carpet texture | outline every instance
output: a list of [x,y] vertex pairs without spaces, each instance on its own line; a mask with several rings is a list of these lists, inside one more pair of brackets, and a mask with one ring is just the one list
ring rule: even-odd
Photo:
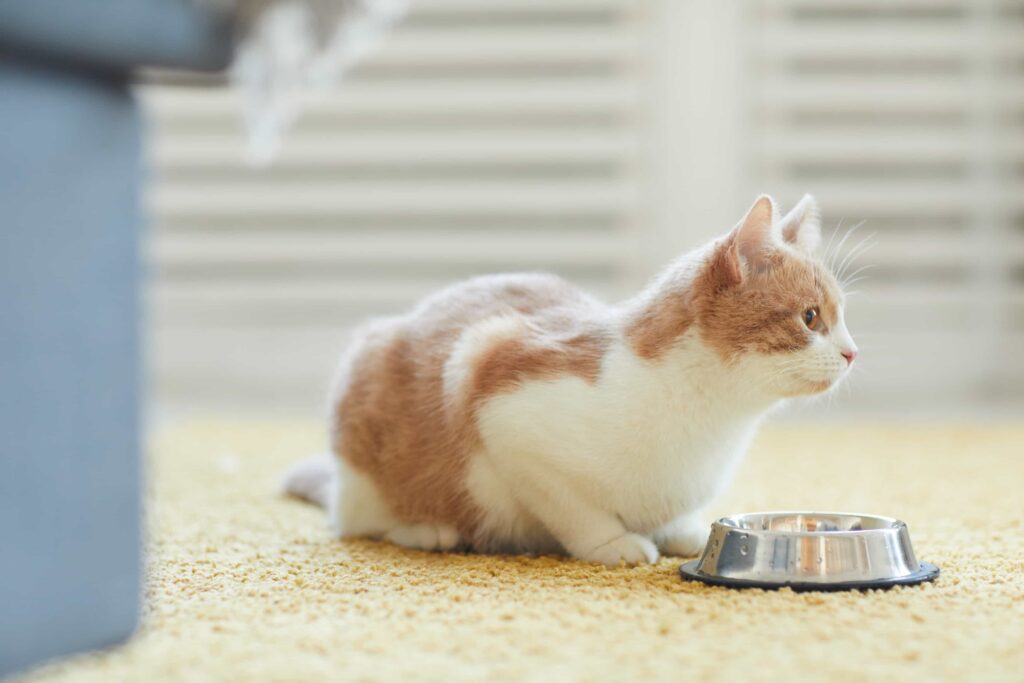
[[215,680],[476,681],[803,680],[858,681],[895,680],[1024,681],[1024,429],[1004,427],[784,427],[762,432],[733,486],[711,514],[772,509],[836,509],[890,514],[908,522],[919,558],[938,564],[944,572],[935,584],[860,593],[812,593],[736,591],[683,582],[676,577],[679,560],[670,557],[651,567],[608,569],[559,558],[493,557],[406,551],[381,542],[329,540],[319,510],[273,495],[276,477],[289,462],[321,447],[320,428],[309,424],[211,423],[172,428],[157,438],[151,465],[149,584],[143,626],[133,643],[110,652],[76,658],[32,672],[25,681],[192,681]]

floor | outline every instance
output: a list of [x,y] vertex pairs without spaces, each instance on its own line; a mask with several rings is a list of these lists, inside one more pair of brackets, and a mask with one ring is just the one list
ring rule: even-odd
[[735,591],[681,582],[677,577],[678,559],[663,559],[653,567],[608,569],[553,557],[494,557],[416,553],[378,542],[330,540],[317,510],[274,495],[276,476],[291,460],[321,447],[320,428],[310,423],[198,422],[164,429],[152,449],[149,586],[142,630],[128,646],[51,665],[25,677],[26,681],[296,680],[403,681],[827,680],[831,682],[887,680],[1024,681],[1024,426],[787,426],[767,429],[758,439],[734,486],[712,513],[774,509],[864,510],[907,520],[919,558],[939,564],[944,572],[935,584],[885,591],[838,593]]

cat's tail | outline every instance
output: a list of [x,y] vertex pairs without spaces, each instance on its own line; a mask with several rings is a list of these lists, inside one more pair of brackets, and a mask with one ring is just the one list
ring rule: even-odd
[[334,457],[328,453],[322,453],[307,458],[301,461],[288,470],[282,479],[281,490],[283,494],[303,500],[325,508],[328,506],[331,488],[333,480],[337,476],[337,468]]

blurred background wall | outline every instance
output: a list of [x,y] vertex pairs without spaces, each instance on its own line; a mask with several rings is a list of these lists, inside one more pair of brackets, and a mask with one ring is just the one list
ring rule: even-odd
[[[1024,0],[760,0],[737,3],[666,0],[412,0],[410,15],[340,87],[311,103],[269,170],[245,166],[238,101],[222,82],[165,79],[142,88],[151,119],[150,367],[157,415],[259,413],[318,415],[346,330],[364,317],[397,312],[446,282],[482,272],[550,269],[611,300],[628,296],[673,255],[728,230],[760,192],[772,193],[785,207],[811,191],[824,208],[825,242],[864,222],[839,251],[855,269],[868,264],[849,304],[848,322],[863,351],[852,381],[829,402],[802,409],[837,415],[978,417],[1021,413],[1024,395]],[[870,234],[874,246],[859,255],[850,250]]]

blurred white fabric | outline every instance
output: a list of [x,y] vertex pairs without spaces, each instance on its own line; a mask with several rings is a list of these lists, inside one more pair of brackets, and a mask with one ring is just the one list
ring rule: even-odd
[[245,118],[249,136],[248,151],[249,161],[259,165],[269,163],[279,148],[282,136],[295,119],[304,99],[315,89],[337,82],[351,66],[367,55],[383,32],[405,13],[408,0],[233,0],[224,0],[236,15],[240,32],[238,52],[230,75],[246,99]]

